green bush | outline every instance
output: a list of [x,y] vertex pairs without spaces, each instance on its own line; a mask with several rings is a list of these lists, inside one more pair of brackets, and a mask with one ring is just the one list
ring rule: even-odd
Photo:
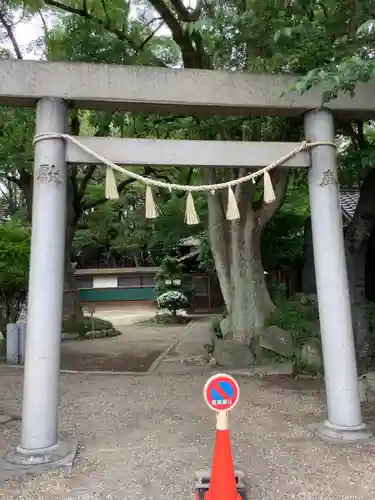
[[319,336],[318,325],[318,307],[316,301],[308,301],[304,304],[297,300],[281,300],[276,305],[277,307],[267,320],[266,326],[274,325],[287,331],[292,335],[293,343],[295,347],[302,347],[310,338]]
[[175,258],[168,256],[162,260],[155,278],[156,295],[158,297],[168,291],[178,291],[184,294],[189,302],[182,307],[187,307],[191,302],[193,295],[193,290],[191,284],[187,281],[187,276],[183,274],[183,265]]
[[[71,319],[67,319],[63,320],[62,325],[62,333],[76,333],[81,338],[85,338],[86,333],[92,330],[92,323],[91,318],[84,317],[83,321],[76,321]],[[113,324],[109,321],[98,318],[94,319],[95,330],[105,330],[114,329]]]
[[26,300],[27,290],[29,259],[30,237],[29,228],[23,227],[20,223],[11,220],[0,224],[0,332],[6,337],[6,325],[17,321],[21,310]]
[[220,317],[216,317],[212,320],[211,325],[211,329],[214,334],[216,338],[223,338],[223,335],[221,329],[221,322],[222,318]]

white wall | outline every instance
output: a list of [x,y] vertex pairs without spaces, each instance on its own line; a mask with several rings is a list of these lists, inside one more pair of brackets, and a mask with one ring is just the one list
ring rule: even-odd
[[118,286],[118,277],[116,276],[110,275],[112,276],[94,276],[93,279],[93,288],[117,288]]

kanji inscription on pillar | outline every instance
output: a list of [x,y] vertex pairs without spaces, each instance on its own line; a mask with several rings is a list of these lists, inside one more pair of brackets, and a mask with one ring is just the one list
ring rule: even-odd
[[53,165],[43,164],[39,166],[37,175],[37,179],[40,183],[45,184],[51,184],[60,185],[62,182],[60,173],[60,169]]
[[326,186],[337,185],[338,183],[337,177],[333,171],[329,169],[327,169],[327,170],[323,172],[319,183],[320,186]]

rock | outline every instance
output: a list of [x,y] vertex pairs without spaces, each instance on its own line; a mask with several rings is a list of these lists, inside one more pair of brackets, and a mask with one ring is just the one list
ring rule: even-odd
[[323,365],[323,361],[322,356],[320,343],[318,339],[310,339],[301,349],[300,355],[301,357],[301,361],[308,366],[314,367],[318,370],[322,369]]
[[68,333],[62,333],[61,335],[61,339],[62,341],[77,340],[79,336],[78,335],[77,333],[70,333],[66,332]]
[[222,319],[220,323],[220,327],[222,335],[224,338],[229,336],[231,333],[230,328],[230,324],[229,317],[226,317]]
[[359,378],[359,388],[360,398],[361,402],[366,402],[371,403],[375,402],[375,372],[374,371],[366,373]]
[[288,361],[282,363],[264,364],[254,365],[249,367],[245,369],[234,369],[228,370],[230,374],[235,375],[246,375],[250,376],[255,375],[262,377],[262,376],[281,375],[293,375],[293,363]]
[[214,355],[216,362],[218,366],[234,368],[246,368],[254,363],[254,358],[249,348],[244,345],[232,340],[217,339],[215,342],[215,348]]
[[299,297],[300,302],[305,305],[306,305],[312,302],[317,302],[317,295],[315,294],[300,294]]
[[9,416],[4,414],[0,414],[0,425],[10,423],[8,422],[12,421],[12,417]]
[[87,331],[85,335],[86,338],[92,339],[99,338],[103,338],[107,336],[107,330],[96,330],[94,331]]
[[208,360],[209,365],[214,366],[218,365],[217,364],[217,362],[215,358],[216,357],[210,356],[209,361]]
[[114,329],[111,329],[107,330],[107,336],[110,337],[119,336],[120,334],[120,332]]
[[276,326],[272,325],[270,327],[266,328],[260,337],[260,346],[265,349],[269,350],[287,358],[291,357],[294,353],[294,348],[291,334],[288,332]]

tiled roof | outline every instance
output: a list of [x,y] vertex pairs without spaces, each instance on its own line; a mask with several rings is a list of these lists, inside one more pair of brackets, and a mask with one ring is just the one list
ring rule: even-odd
[[200,241],[201,241],[199,237],[188,237],[181,239],[179,242],[179,246],[188,247],[199,247],[200,245]]
[[360,192],[358,189],[340,189],[340,200],[341,208],[343,215],[349,222],[353,217],[358,203]]

